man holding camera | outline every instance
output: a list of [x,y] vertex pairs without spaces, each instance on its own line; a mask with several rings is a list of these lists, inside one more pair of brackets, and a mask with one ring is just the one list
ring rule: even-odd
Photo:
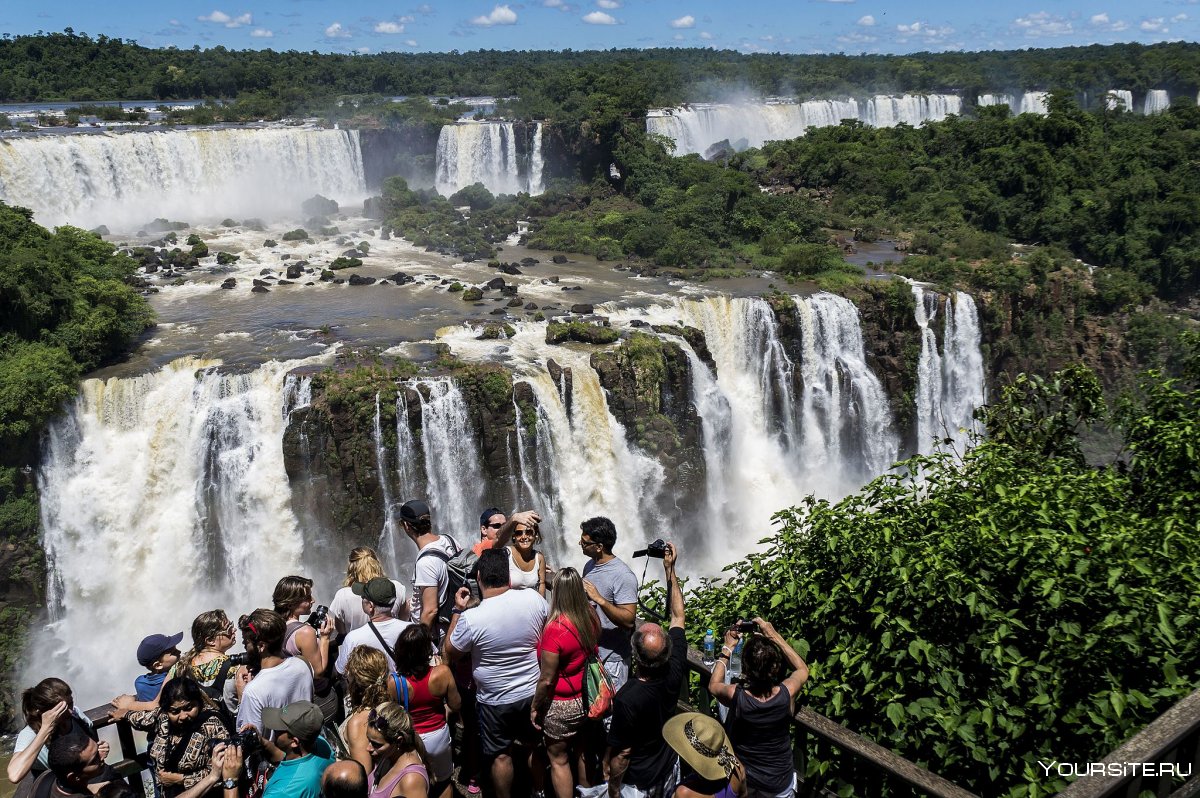
[[607,517],[594,517],[581,523],[580,548],[589,559],[582,571],[584,589],[589,599],[597,608],[601,626],[598,644],[598,657],[613,680],[614,689],[618,689],[627,681],[632,651],[629,638],[634,626],[639,582],[632,570],[612,553],[617,537],[615,526]]
[[377,649],[385,654],[390,671],[395,669],[392,654],[398,635],[411,623],[396,618],[393,614],[393,607],[397,599],[396,583],[385,577],[376,577],[365,583],[352,584],[352,592],[362,598],[362,609],[369,619],[367,624],[349,632],[341,643],[339,654],[334,667],[338,674],[344,674],[351,652],[362,644]]
[[684,601],[675,568],[677,552],[673,544],[666,543],[663,552],[663,563],[668,592],[669,630],[665,632],[658,623],[646,622],[634,633],[632,641],[635,675],[615,694],[604,769],[610,798],[622,795],[622,784],[631,787],[623,794],[637,798],[660,798],[675,787],[677,756],[663,737],[663,726],[673,714],[687,670],[687,645],[684,633]]

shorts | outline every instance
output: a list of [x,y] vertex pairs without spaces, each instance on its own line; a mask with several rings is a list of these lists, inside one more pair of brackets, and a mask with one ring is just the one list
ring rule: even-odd
[[586,719],[587,715],[583,705],[583,695],[573,699],[557,699],[552,701],[550,707],[546,712],[543,724],[543,731],[547,739],[554,740],[566,740],[575,736]]
[[499,705],[477,704],[477,711],[481,754],[487,759],[492,759],[501,754],[515,744],[533,744],[537,739],[538,735],[532,724],[530,713],[532,702],[532,695],[524,700]]
[[452,776],[453,766],[450,729],[447,724],[441,728],[431,732],[419,734],[424,745],[431,765],[430,780],[434,784],[448,780]]

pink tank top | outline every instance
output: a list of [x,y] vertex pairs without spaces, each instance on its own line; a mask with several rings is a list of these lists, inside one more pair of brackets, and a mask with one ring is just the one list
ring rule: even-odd
[[374,770],[368,778],[369,798],[389,798],[399,782],[404,776],[410,773],[419,773],[426,782],[427,788],[429,784],[429,777],[424,765],[417,763],[405,767],[392,779],[376,787]]

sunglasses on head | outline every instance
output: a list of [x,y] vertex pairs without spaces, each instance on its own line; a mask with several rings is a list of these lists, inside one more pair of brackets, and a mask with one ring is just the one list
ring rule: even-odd
[[387,721],[383,716],[378,713],[376,709],[370,709],[368,717],[368,725],[382,732],[387,732],[389,728]]

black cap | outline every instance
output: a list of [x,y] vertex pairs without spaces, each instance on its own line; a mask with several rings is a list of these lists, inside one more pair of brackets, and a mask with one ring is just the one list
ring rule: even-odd
[[142,640],[137,650],[137,659],[142,666],[149,668],[162,654],[175,648],[179,645],[183,637],[183,631],[174,635],[153,634]]
[[379,606],[390,607],[394,605],[397,595],[395,584],[389,579],[385,577],[375,577],[365,583],[357,582],[351,585],[354,594],[362,597]]
[[402,520],[412,523],[416,521],[423,516],[428,516],[431,514],[428,505],[422,500],[410,500],[400,507],[400,516]]
[[503,511],[495,507],[490,507],[482,512],[480,518],[480,526],[482,527],[487,526],[492,516],[499,514],[504,515]]

